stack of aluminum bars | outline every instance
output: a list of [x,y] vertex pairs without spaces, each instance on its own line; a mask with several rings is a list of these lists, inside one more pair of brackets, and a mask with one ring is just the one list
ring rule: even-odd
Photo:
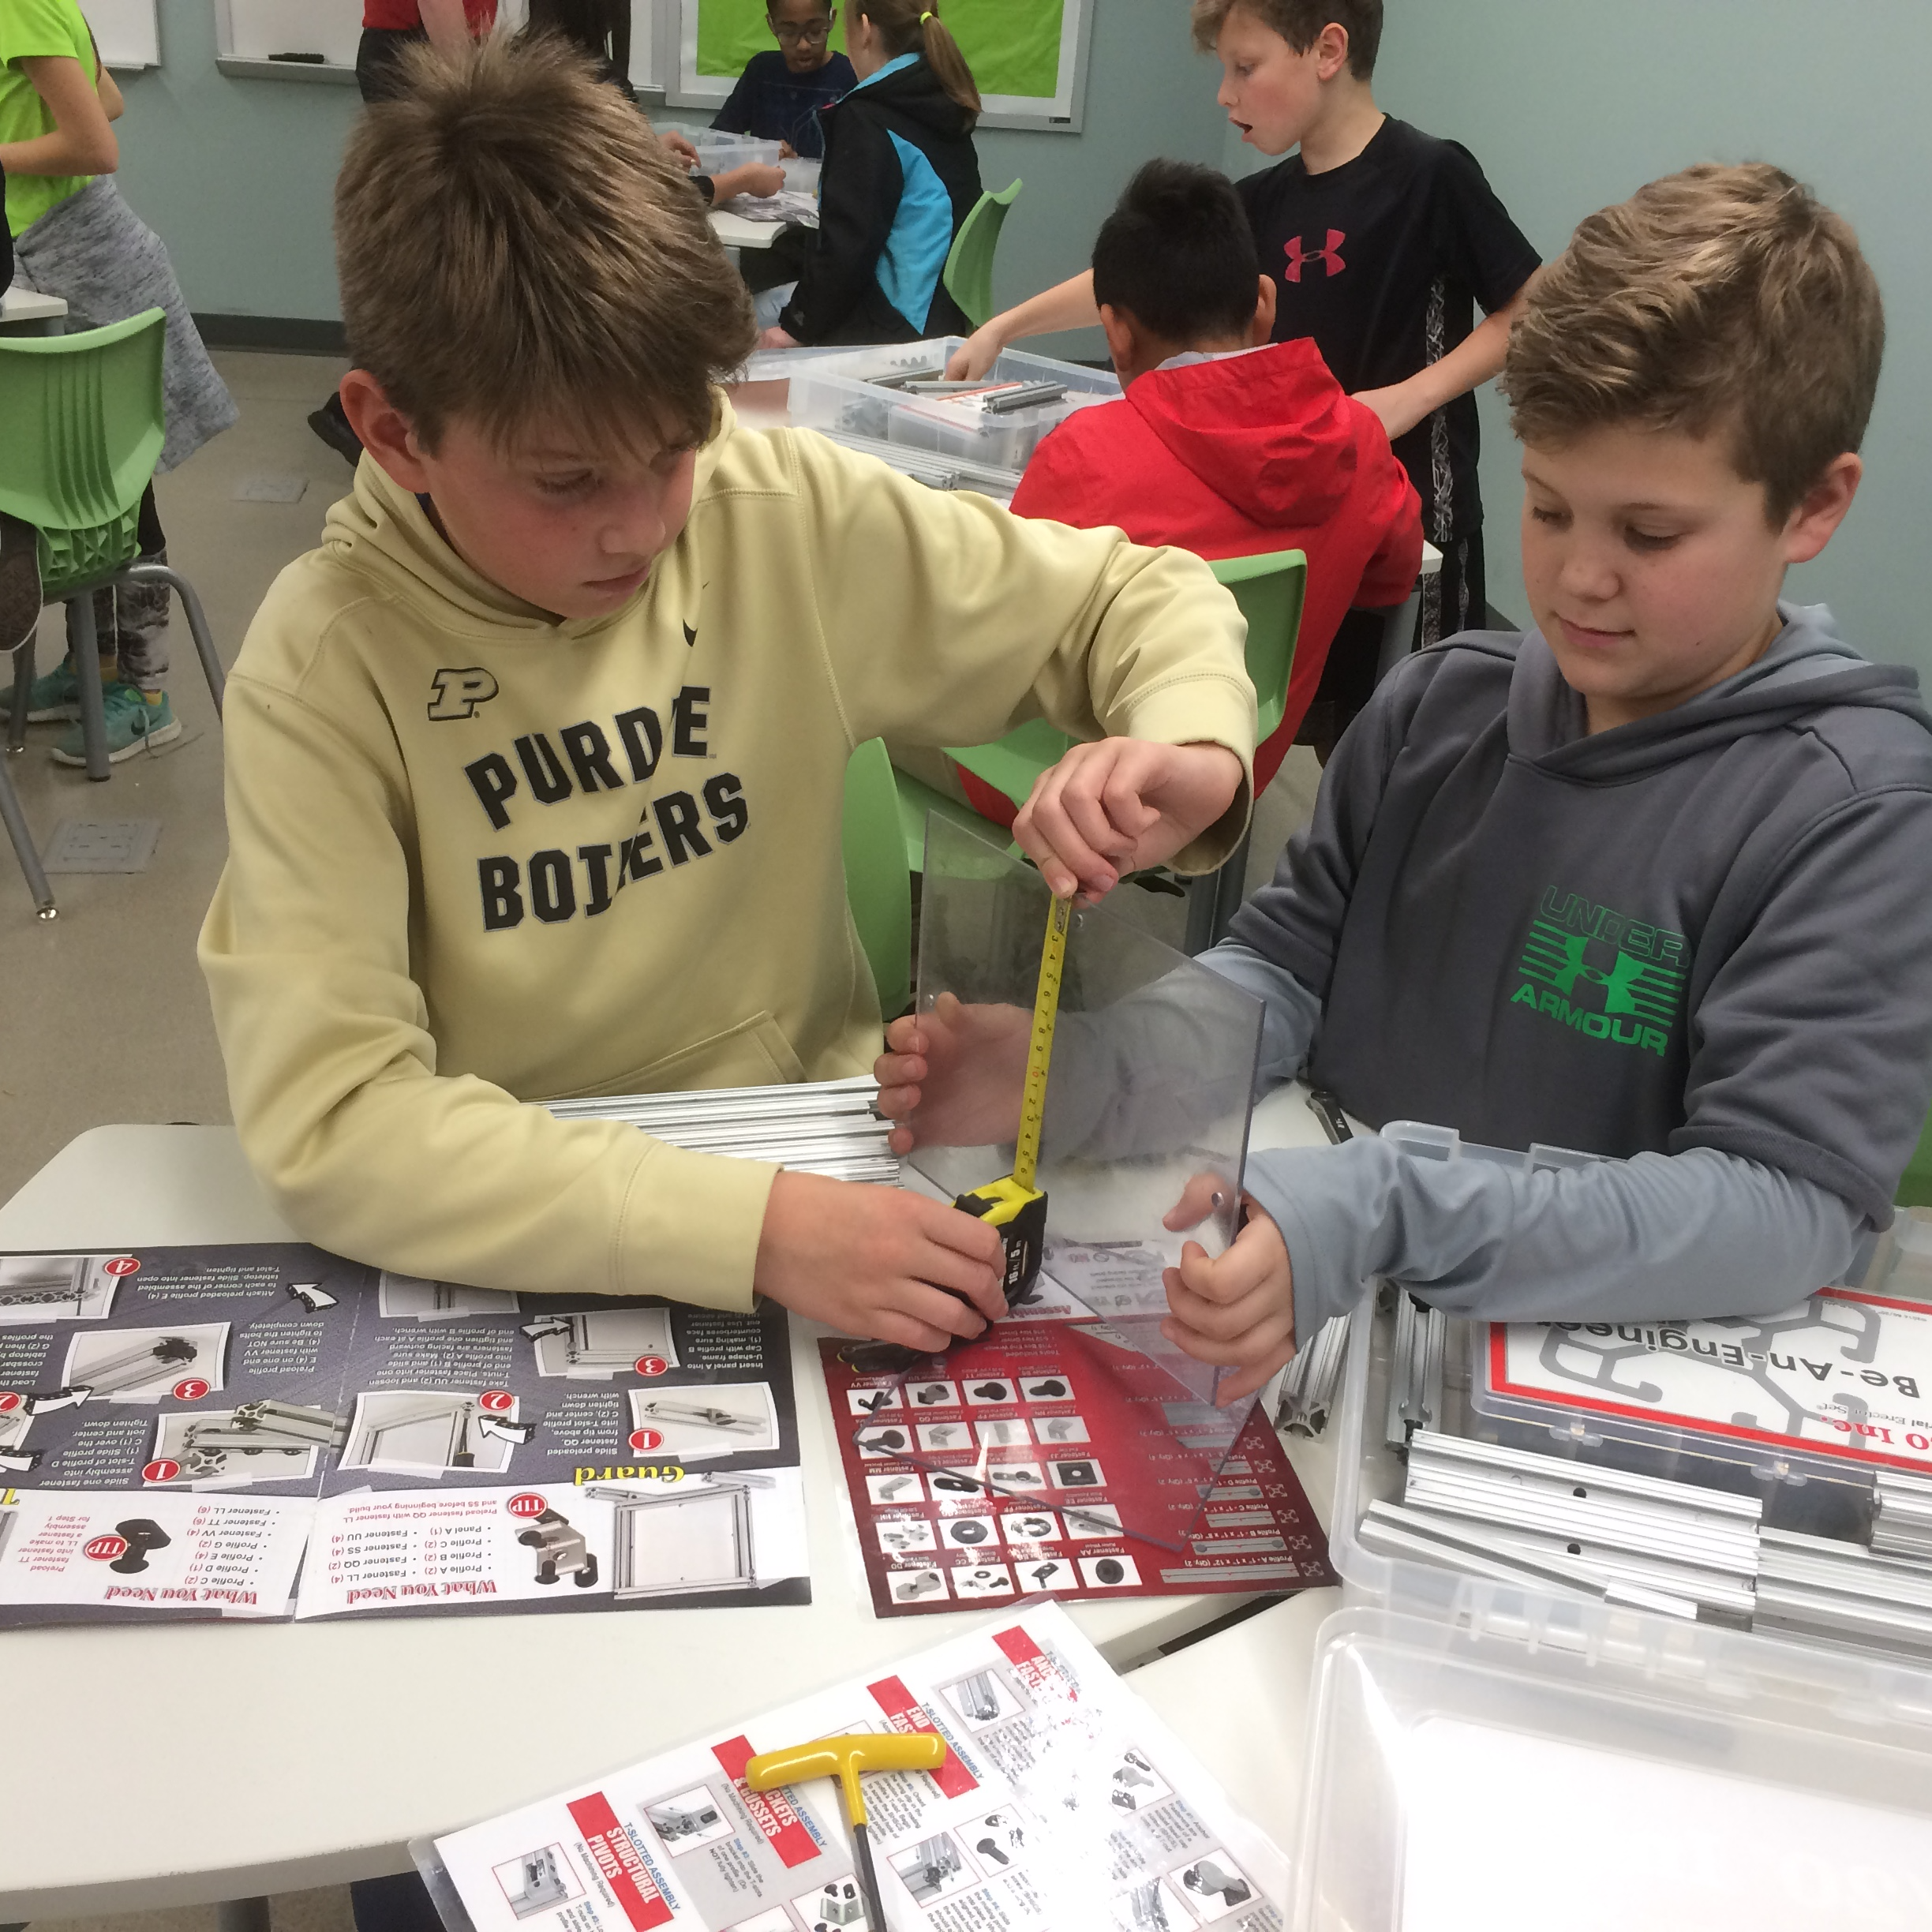
[[834,426],[819,432],[847,449],[878,459],[900,473],[934,489],[945,491],[969,490],[1010,502],[1018,484],[1018,472],[974,462],[968,459],[921,450],[912,446],[868,437]]
[[1526,1451],[1418,1429],[1407,1442],[1408,1473],[1402,1503],[1373,1502],[1359,1527],[1361,1544],[1380,1555],[1428,1563],[1533,1589],[1559,1588],[1672,1616],[1923,1658],[1932,1651],[1932,1560],[1928,1560],[1924,1516],[1932,1484],[1890,1472],[1880,1477],[1877,1522],[1893,1522],[1873,1547],[1765,1526],[1756,1499],[1589,1466]]
[[1350,1317],[1339,1315],[1324,1324],[1309,1342],[1300,1349],[1282,1373],[1275,1420],[1277,1428],[1311,1438],[1320,1435],[1327,1425],[1346,1358]]
[[548,1110],[561,1120],[596,1118],[621,1121],[688,1151],[769,1162],[796,1170],[842,1180],[897,1185],[900,1165],[888,1144],[891,1125],[874,1111],[878,1083],[868,1076],[788,1085],[605,1097],[548,1103]]
[[1644,1476],[1588,1467],[1530,1451],[1418,1429],[1408,1440],[1408,1475],[1402,1504],[1373,1503],[1359,1532],[1364,1545],[1383,1555],[1413,1556],[1485,1575],[1544,1586],[1553,1582],[1607,1600],[1691,1619],[1749,1625],[1760,1563],[1760,1507],[1757,1500]]
[[1387,1447],[1402,1452],[1417,1431],[1439,1428],[1442,1424],[1444,1361],[1448,1317],[1398,1286],[1395,1290],[1395,1333],[1391,1364],[1385,1432]]

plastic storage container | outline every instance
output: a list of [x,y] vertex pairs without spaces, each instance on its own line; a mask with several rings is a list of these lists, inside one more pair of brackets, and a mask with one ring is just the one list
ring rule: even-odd
[[919,343],[866,348],[817,363],[793,376],[789,406],[792,424],[884,442],[1009,474],[1016,482],[1042,436],[1078,407],[1119,398],[1123,391],[1113,373],[1017,351],[1002,351],[985,379],[990,390],[1002,384],[1051,382],[1062,386],[1066,394],[1053,402],[1004,413],[986,411],[980,397],[910,395],[892,385],[908,377],[939,378],[962,339],[946,338]]
[[1309,1764],[1290,1923],[1305,1932],[1625,1932],[1638,1926],[1698,1927],[1698,1932],[1810,1932],[1828,1923],[1895,1932],[1932,1925],[1932,1673],[1590,1604],[1545,1601],[1501,1625],[1477,1608],[1464,1628],[1369,1608],[1345,1609],[1324,1623],[1316,1649]]
[[[1753,1499],[1763,1530],[1833,1540],[1855,1558],[1873,1539],[1874,1501],[1881,1482],[1923,1473],[1925,1431],[1880,1415],[1881,1401],[1910,1412],[1919,1398],[1897,1388],[1899,1355],[1885,1349],[1888,1330],[1932,1337],[1932,1245],[1924,1224],[1903,1219],[1877,1242],[1855,1288],[1829,1290],[1799,1311],[1766,1320],[1623,1324],[1486,1324],[1449,1318],[1441,1332],[1440,1390],[1424,1425],[1454,1439],[1533,1451],[1554,1471],[1574,1470],[1574,1495],[1584,1498],[1592,1469]],[[1474,1604],[1526,1603],[1535,1590],[1370,1549],[1359,1533],[1372,1504],[1402,1503],[1407,1473],[1402,1453],[1390,1443],[1391,1365],[1398,1356],[1395,1294],[1387,1290],[1357,1306],[1336,1420],[1338,1477],[1330,1547],[1350,1601],[1458,1619]],[[1489,1159],[1521,1165],[1563,1166],[1587,1158],[1547,1148],[1522,1155],[1462,1145],[1446,1131],[1395,1122],[1384,1135],[1423,1157]],[[1750,1360],[1756,1354],[1777,1357],[1777,1379],[1820,1388],[1807,1430],[1793,1430],[1764,1388],[1773,1365]],[[1667,1380],[1696,1402],[1644,1400]],[[1884,1392],[1863,1378],[1882,1373],[1889,1379]],[[1769,1331],[1779,1347],[1749,1346]],[[1846,1428],[1818,1423],[1817,1414],[1834,1415]]]
[[721,133],[710,129],[691,130],[688,136],[700,155],[699,172],[713,176],[732,168],[753,163],[777,166],[781,164],[782,144],[776,140],[762,140],[743,135]]

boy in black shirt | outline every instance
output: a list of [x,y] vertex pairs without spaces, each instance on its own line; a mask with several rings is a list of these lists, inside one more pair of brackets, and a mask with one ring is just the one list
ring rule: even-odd
[[804,158],[822,158],[825,148],[818,113],[856,86],[858,77],[846,54],[831,50],[829,39],[837,20],[837,9],[818,0],[771,0],[767,21],[781,48],[754,54],[711,125],[717,130],[781,140],[792,153]]
[[[1376,410],[1422,500],[1425,534],[1444,552],[1442,575],[1425,584],[1421,643],[1484,623],[1485,597],[1474,388],[1499,372],[1526,283],[1539,260],[1466,151],[1381,113],[1370,84],[1382,28],[1383,0],[1193,0],[1196,44],[1219,54],[1225,76],[1218,98],[1248,142],[1265,154],[1298,153],[1237,183],[1257,241],[1260,270],[1277,281],[1276,341],[1311,335],[1341,385]],[[1075,279],[990,321],[960,354],[949,374],[980,373],[1002,347],[1021,337],[1095,320],[1089,275]],[[1374,642],[1351,651],[1344,629],[1318,696],[1353,714],[1373,681]]]

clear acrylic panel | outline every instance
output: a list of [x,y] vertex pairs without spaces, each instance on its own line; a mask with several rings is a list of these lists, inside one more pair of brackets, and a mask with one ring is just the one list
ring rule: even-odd
[[[1252,1406],[1252,1398],[1216,1405],[1225,1372],[1185,1354],[1160,1333],[1169,1307],[1163,1277],[1191,1239],[1216,1255],[1234,1237],[1262,1013],[1252,997],[1099,905],[1076,908],[1069,931],[1036,1181],[1047,1195],[1046,1255],[1037,1283],[1013,1312],[1024,1322],[1086,1324],[1067,1344],[1107,1386],[1103,1397],[1144,1467],[1157,1460],[1170,1481],[1136,1483],[1121,1518],[1126,1532],[1167,1548],[1180,1548]],[[1050,894],[1037,872],[992,843],[936,814],[927,825],[916,1009],[928,1023],[928,1065],[906,1179],[949,1199],[1010,1174]],[[1188,1226],[1166,1225],[1186,1200]],[[947,1357],[949,1365],[971,1361],[969,1345]],[[975,1472],[996,1493],[997,1471]]]

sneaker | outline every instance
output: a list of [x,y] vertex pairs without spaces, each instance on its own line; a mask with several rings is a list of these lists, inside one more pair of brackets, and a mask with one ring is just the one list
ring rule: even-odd
[[[121,683],[107,687],[103,692],[107,746],[110,762],[116,762],[180,736],[182,727],[173,714],[168,698],[163,693],[158,705],[150,706],[137,688]],[[77,723],[54,744],[51,754],[55,762],[73,766],[85,766],[86,755],[82,728]]]
[[347,418],[338,395],[332,394],[325,404],[306,418],[313,432],[353,467],[358,466],[364,448]]
[[[64,661],[54,669],[36,677],[29,686],[28,722],[34,724],[77,720],[80,714],[77,682],[70,661]],[[13,689],[10,679],[0,687],[0,718],[10,718]]]

